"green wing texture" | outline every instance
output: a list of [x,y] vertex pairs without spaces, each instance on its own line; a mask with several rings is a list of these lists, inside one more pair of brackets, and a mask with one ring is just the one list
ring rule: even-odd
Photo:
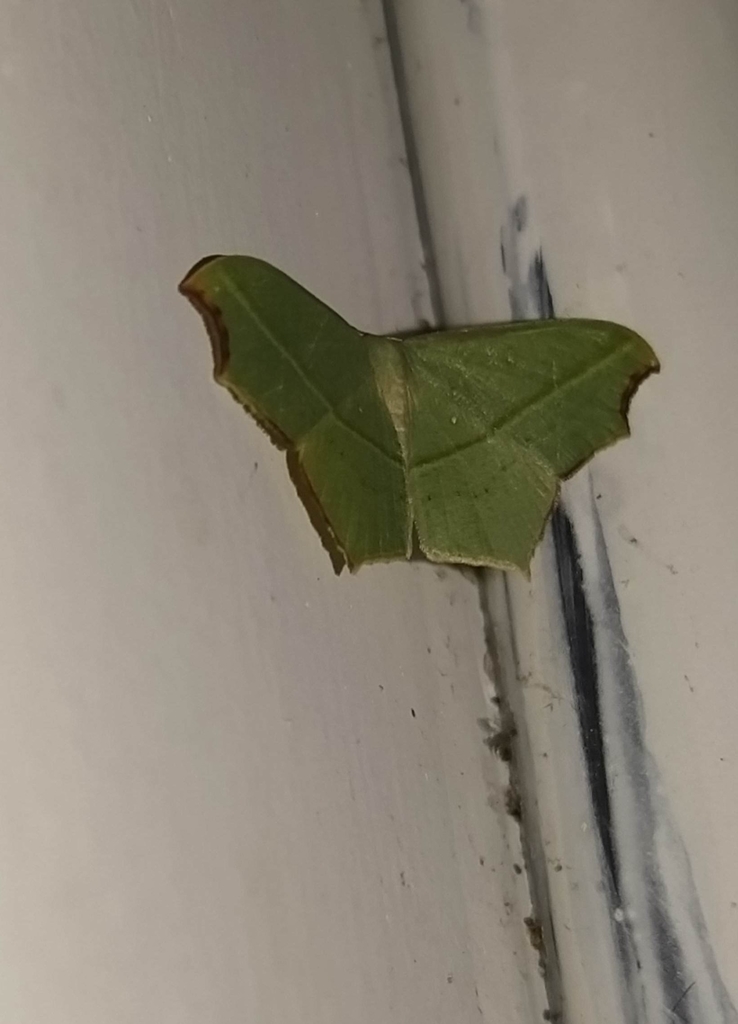
[[572,474],[598,450],[628,434],[627,407],[639,383],[659,366],[651,347],[634,332],[613,323],[592,320],[530,321],[431,333],[406,339],[362,334],[278,269],[253,257],[227,256],[202,260],[179,286],[204,318],[212,343],[216,377],[286,452],[292,479],[338,571],[345,562],[353,569],[367,562],[410,557],[418,547],[430,561],[527,569],[557,495],[560,480]]

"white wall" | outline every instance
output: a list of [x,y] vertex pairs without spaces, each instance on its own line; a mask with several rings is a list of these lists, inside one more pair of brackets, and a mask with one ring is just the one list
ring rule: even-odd
[[[336,580],[288,481],[283,459],[210,378],[210,352],[200,323],[175,290],[188,266],[210,251],[246,251],[274,261],[367,330],[408,328],[431,312],[379,0],[174,0],[51,0],[35,5],[4,0],[0,63],[0,282],[4,354],[0,411],[0,1020],[21,1024],[151,1021],[280,1024],[409,1024],[538,1021],[547,1002],[523,921],[531,909],[517,826],[505,812],[506,771],[484,746],[477,720],[491,710],[478,588],[461,574],[422,566],[376,567]],[[397,0],[398,21],[445,305],[455,322],[507,317],[510,288],[535,313],[527,266],[541,244],[558,313],[615,317],[643,331],[662,356],[665,371],[635,400],[634,440],[602,455],[564,494],[583,555],[583,582],[594,622],[617,836],[632,949],[645,956],[635,1001],[628,1005],[583,766],[554,552],[548,538],[530,585],[493,575],[486,582],[504,686],[517,712],[533,886],[548,894],[549,992],[562,991],[568,1021],[727,1020],[738,994],[736,685],[734,460],[738,240],[737,19],[730,3],[583,2]],[[637,691],[657,833],[651,848],[638,830],[615,660],[622,647],[607,601],[597,528],[601,522]],[[684,1001],[656,1004],[667,989],[642,910],[644,863],[653,853],[667,886],[664,904],[681,943]],[[527,196],[527,228],[515,234],[513,207]]]
[[210,378],[210,353],[200,323],[175,290],[189,264],[211,251],[246,251],[275,261],[367,329],[407,328],[429,308],[379,5],[338,0],[172,1],[60,0],[31,5],[4,0],[0,52],[0,284],[4,359],[0,389],[0,1019],[17,1024],[184,1022],[306,1024],[540,1019],[543,996],[522,918],[529,908],[516,827],[504,813],[505,774],[484,747],[476,719],[486,714],[481,625],[476,589],[460,576],[423,567],[380,567],[337,580],[289,485],[283,459]]
[[[663,374],[645,385],[631,409],[634,439],[602,454],[563,493],[581,547],[585,591],[591,611],[624,902],[618,911],[630,925],[631,956],[642,962],[633,979],[619,978],[612,909],[602,895],[603,877],[585,778],[554,551],[549,537],[535,566],[532,589],[516,579],[491,581],[493,611],[516,634],[514,651],[505,635],[521,728],[527,735],[527,780],[538,825],[569,1021],[735,1021],[738,1001],[738,745],[738,634],[736,619],[738,473],[736,467],[738,356],[738,13],[730,2],[568,0],[556,4],[522,0],[396,0],[444,298],[452,321],[475,322],[509,315],[508,287],[538,314],[528,275],[530,261],[541,246],[557,313],[618,319],[640,331],[653,343],[663,362]],[[676,958],[654,932],[653,905],[666,912],[680,948]],[[526,228],[517,231],[513,209],[522,195],[526,201]],[[641,782],[649,787],[649,823],[636,796]],[[636,721],[645,748],[635,759],[630,744]],[[664,889],[659,894],[645,878],[654,865]],[[636,687],[626,700],[622,674]],[[623,1006],[629,985],[638,1005]],[[614,603],[602,551],[612,569]],[[507,249],[507,273],[501,264],[500,243]]]

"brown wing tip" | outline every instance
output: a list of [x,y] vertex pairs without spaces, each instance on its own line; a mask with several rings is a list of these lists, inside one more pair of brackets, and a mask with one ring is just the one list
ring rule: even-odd
[[630,434],[628,415],[632,399],[642,383],[650,376],[659,373],[661,369],[660,361],[654,352],[649,348],[650,359],[635,370],[629,378],[622,393],[620,410],[626,427],[627,435]]
[[179,291],[187,297],[191,288],[192,279],[198,275],[203,269],[211,263],[222,258],[223,254],[212,254],[202,258],[195,263],[190,269],[179,284]]
[[203,319],[211,345],[214,363],[214,375],[216,380],[220,380],[226,371],[230,357],[230,347],[228,331],[221,310],[210,298],[205,286],[196,280],[204,268],[221,257],[216,255],[203,258],[195,264],[179,284],[178,290],[193,306]]

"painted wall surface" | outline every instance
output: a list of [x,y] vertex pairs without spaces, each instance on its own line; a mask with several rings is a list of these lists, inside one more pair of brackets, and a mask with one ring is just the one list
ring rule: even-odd
[[[734,592],[738,563],[733,539],[736,352],[738,21],[730,3],[491,0],[297,0],[49,1],[38,6],[3,0],[0,51],[0,263],[4,364],[0,391],[0,1019],[24,1024],[161,1021],[356,1024],[539,1021],[545,1008],[580,1022],[735,1021],[738,998],[738,846]],[[529,583],[493,573],[482,579],[421,565],[375,567],[337,580],[289,484],[283,458],[210,379],[210,356],[200,323],[175,288],[195,259],[213,251],[246,251],[276,262],[366,330],[405,329],[440,315],[455,323],[559,313],[625,320],[655,344],[665,367],[633,406],[634,440],[604,454],[570,486]],[[516,721],[524,836],[507,812],[509,772],[486,747],[479,721],[496,714],[491,678]],[[546,992],[525,923],[532,895],[547,948]]]
[[[595,2],[580,0],[556,4],[475,0],[453,3],[397,0],[396,9],[435,254],[448,320],[465,322],[514,316],[585,315],[622,320],[645,334],[663,359],[663,373],[640,393],[631,412],[635,439],[606,452],[564,490],[564,508],[539,555],[532,586],[489,578],[490,609],[498,626],[502,680],[518,718],[531,844],[538,852],[538,875],[551,903],[546,935],[556,948],[566,1021],[735,1021],[738,1001],[738,746],[738,632],[735,628],[738,545],[735,540],[738,349],[738,134],[738,14],[730,3]],[[601,757],[599,783],[591,758]]]
[[422,566],[381,567],[336,580],[288,481],[283,459],[210,378],[211,361],[202,326],[175,289],[192,262],[210,252],[241,250],[273,260],[366,329],[408,328],[431,313],[380,5],[340,0],[171,0],[49,0],[39,5],[3,0],[0,51],[0,279],[3,361],[0,392],[0,1019],[15,1024],[139,1024],[143,1021],[278,1024],[399,1024],[540,1019],[545,1000],[525,926],[529,900],[516,825],[505,812],[506,771],[485,746],[477,720],[490,713],[478,590],[470,579]]

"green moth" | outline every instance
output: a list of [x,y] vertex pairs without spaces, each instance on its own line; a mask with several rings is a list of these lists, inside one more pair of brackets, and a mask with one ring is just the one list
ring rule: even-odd
[[626,409],[637,386],[660,365],[650,346],[633,331],[610,322],[583,319],[513,322],[397,337],[362,334],[276,267],[247,256],[214,256],[197,264],[179,287],[204,318],[212,344],[216,378],[286,452],[292,479],[337,569],[422,554],[431,561],[527,570],[557,496],[559,485],[600,449],[629,434]]

